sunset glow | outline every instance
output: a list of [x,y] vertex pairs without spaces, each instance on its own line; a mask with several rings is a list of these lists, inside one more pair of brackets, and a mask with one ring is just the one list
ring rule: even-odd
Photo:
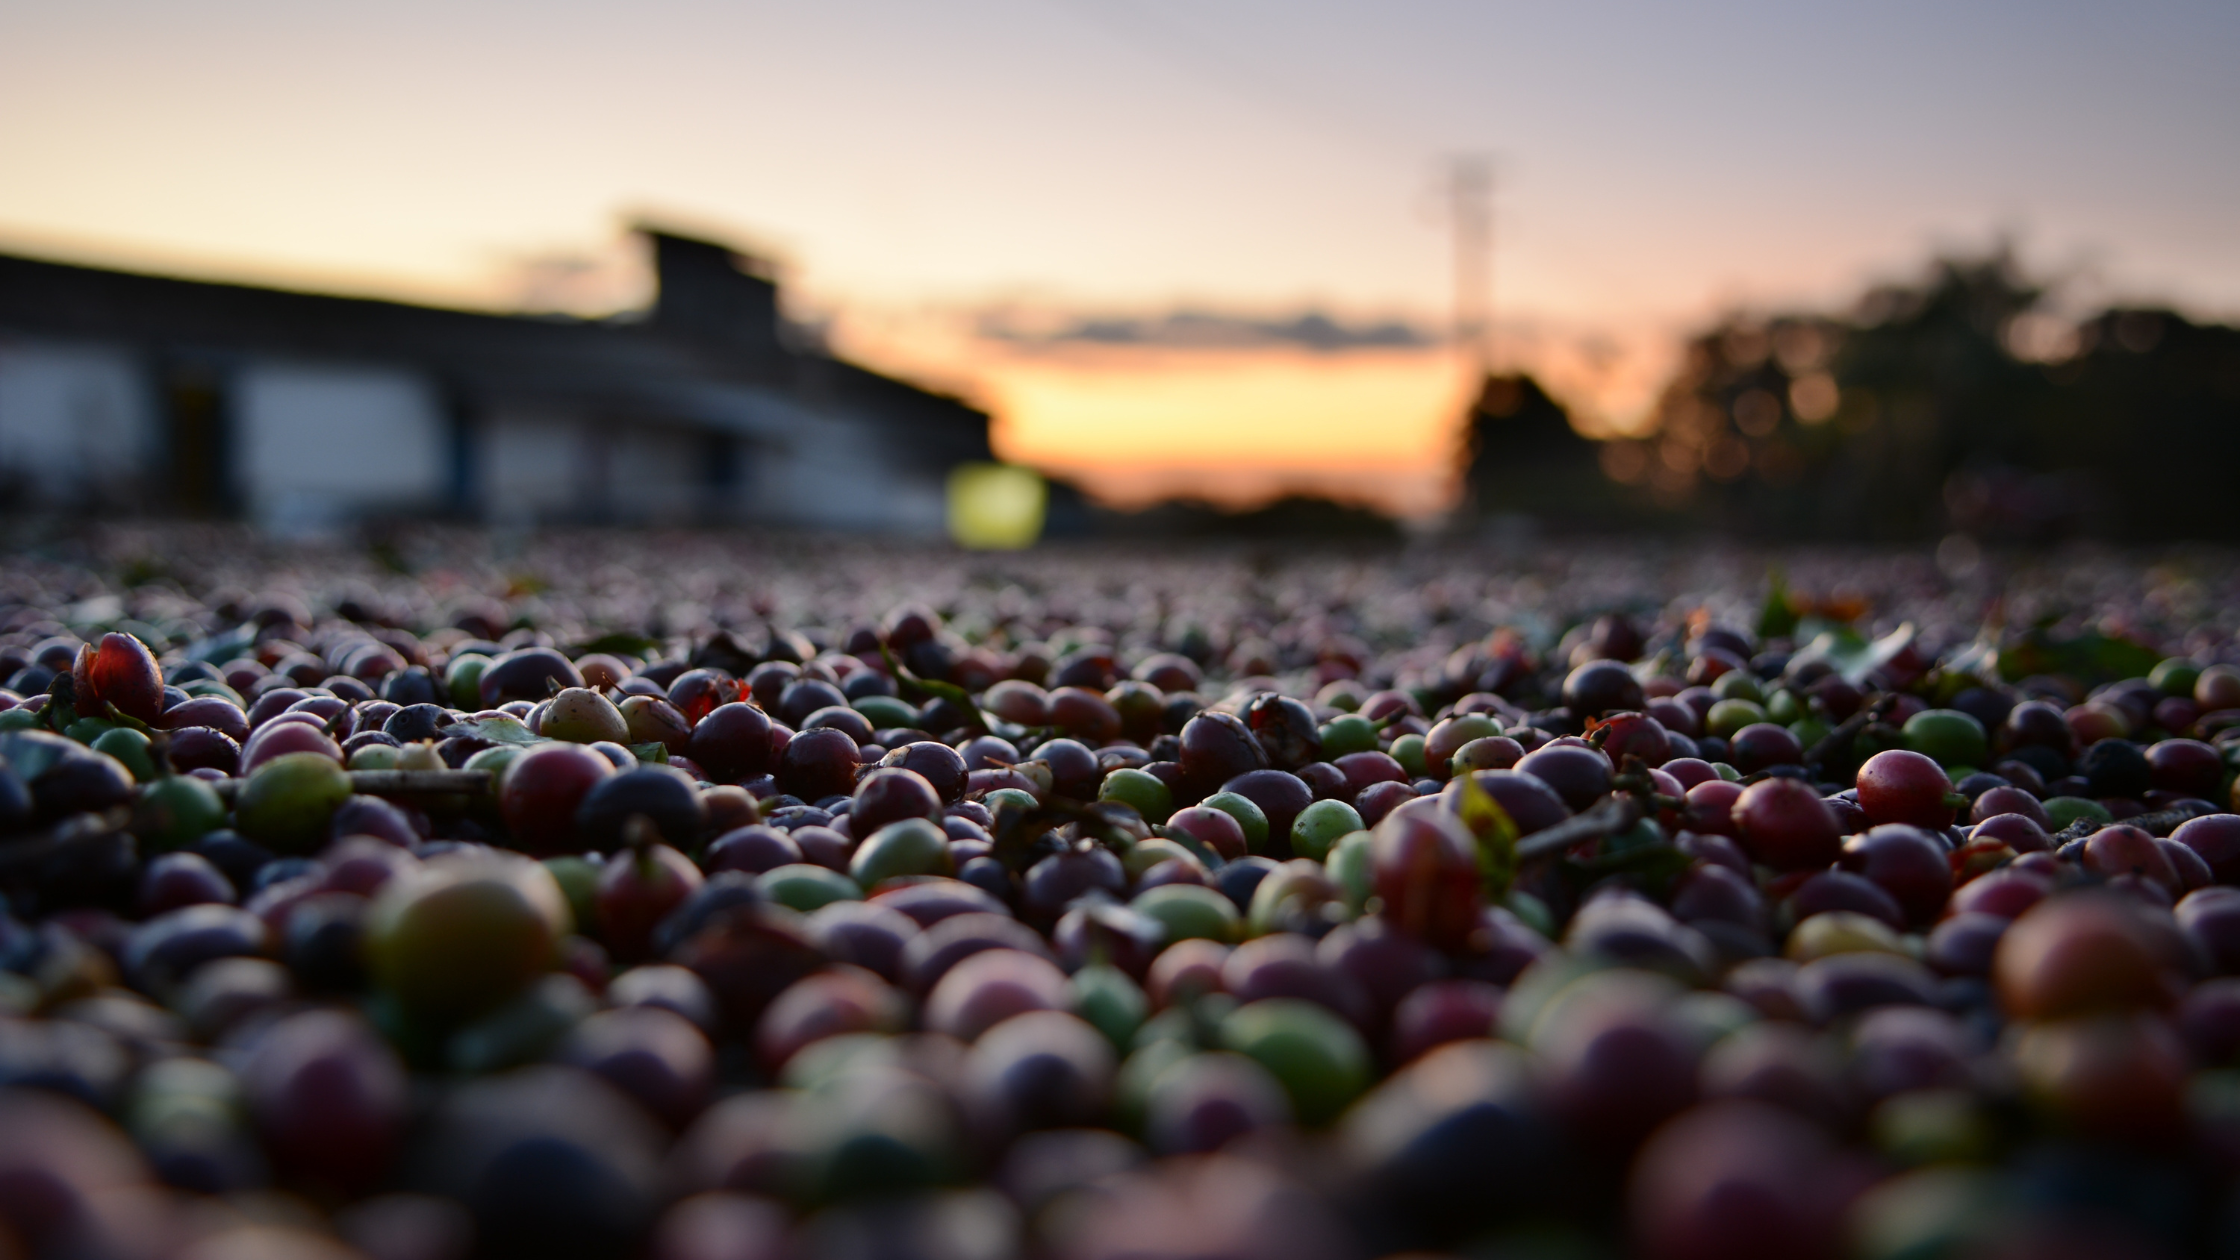
[[[1815,10],[1738,1],[1706,9],[1411,3],[1393,7],[1160,0],[969,0],[935,10],[877,0],[755,11],[677,0],[621,10],[580,3],[303,9],[238,0],[187,9],[137,0],[11,8],[0,26],[0,251],[466,306],[612,312],[644,301],[647,282],[621,228],[643,216],[713,231],[781,260],[793,313],[869,364],[964,393],[994,411],[999,452],[1071,476],[1116,503],[1181,491],[1231,502],[1312,487],[1422,516],[1444,504],[1467,373],[1444,344],[1455,282],[1443,184],[1455,153],[1491,153],[1496,362],[1536,372],[1592,433],[1638,428],[1687,331],[1734,307],[1837,303],[1948,248],[1980,248],[2005,233],[2074,300],[2151,296],[2214,316],[2240,311],[2239,20],[2231,6],[2166,2],[2123,11],[2006,2]],[[987,313],[1023,305],[1075,322],[1191,311],[1413,329],[1413,348],[1042,344],[985,336]]]
[[1464,366],[1445,354],[1367,354],[1319,358],[1291,351],[1200,357],[1135,353],[1061,362],[1010,362],[999,365],[991,402],[1003,420],[996,437],[999,453],[1013,460],[1075,473],[1094,484],[1110,476],[1112,497],[1131,499],[1126,482],[1155,483],[1160,475],[1200,469],[1193,490],[1217,501],[1248,501],[1291,479],[1325,490],[1331,481],[1358,482],[1360,495],[1403,515],[1423,515],[1446,505],[1447,489],[1437,472],[1454,451],[1471,384]]

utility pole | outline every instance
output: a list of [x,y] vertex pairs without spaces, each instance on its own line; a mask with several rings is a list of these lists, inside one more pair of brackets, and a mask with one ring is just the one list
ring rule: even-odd
[[1490,157],[1482,154],[1463,154],[1451,159],[1449,177],[1450,213],[1454,235],[1454,337],[1459,350],[1467,356],[1481,379],[1492,371],[1493,357],[1491,314],[1491,204],[1494,181]]

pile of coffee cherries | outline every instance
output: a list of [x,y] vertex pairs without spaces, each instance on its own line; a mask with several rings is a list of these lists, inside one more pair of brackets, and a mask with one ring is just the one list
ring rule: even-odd
[[1812,626],[1763,637],[1685,608],[1571,617],[1559,634],[1497,626],[1426,660],[1340,632],[1173,636],[1163,651],[1097,622],[901,603],[876,619],[789,628],[767,618],[662,638],[550,631],[481,593],[414,621],[363,604],[235,592],[170,596],[168,624],[96,606],[104,626],[18,608],[0,652],[0,1257],[532,1257],[1323,1258],[1392,1255],[1920,1258],[2240,1254],[2240,823],[2240,669],[2213,635],[2133,678],[2002,672],[1997,640]]

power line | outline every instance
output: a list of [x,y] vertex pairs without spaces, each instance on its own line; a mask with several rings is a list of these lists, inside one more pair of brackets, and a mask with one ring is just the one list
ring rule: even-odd
[[[1301,129],[1381,157],[1398,150],[1425,148],[1418,137],[1401,138],[1378,127],[1365,129],[1358,114],[1337,115],[1323,101],[1300,97],[1289,84],[1267,75],[1229,50],[1160,19],[1132,0],[1067,0],[1066,5],[1105,29],[1247,103],[1272,112]],[[1494,360],[1492,309],[1492,204],[1495,177],[1491,155],[1473,152],[1447,158],[1443,192],[1453,237],[1453,342],[1480,378],[1490,373]]]
[[1450,159],[1448,185],[1451,224],[1454,236],[1453,334],[1458,350],[1470,359],[1480,377],[1490,373],[1493,361],[1492,300],[1492,232],[1491,209],[1494,179],[1491,158],[1483,154],[1462,154]]

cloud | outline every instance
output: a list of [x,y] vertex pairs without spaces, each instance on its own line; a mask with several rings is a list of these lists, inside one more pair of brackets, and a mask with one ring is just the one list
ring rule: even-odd
[[1288,318],[1268,319],[1184,308],[1151,317],[1084,316],[1036,322],[1008,312],[984,314],[975,328],[981,338],[1026,347],[1092,346],[1179,349],[1296,348],[1329,354],[1357,350],[1429,349],[1444,343],[1440,334],[1404,321],[1347,324],[1319,311],[1307,311]]

